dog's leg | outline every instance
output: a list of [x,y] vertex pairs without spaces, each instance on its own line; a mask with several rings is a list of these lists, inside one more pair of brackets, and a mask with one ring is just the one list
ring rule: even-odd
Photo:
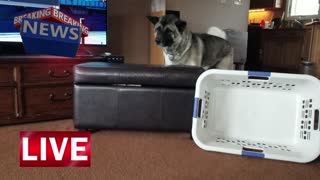
[[232,70],[234,69],[233,58],[233,51],[232,49],[231,53],[223,58],[222,59],[220,62],[220,63],[217,64],[215,68],[217,69],[221,69]]
[[233,69],[231,59],[229,56],[229,55],[223,58],[222,59],[214,68],[216,69],[220,69],[229,70]]

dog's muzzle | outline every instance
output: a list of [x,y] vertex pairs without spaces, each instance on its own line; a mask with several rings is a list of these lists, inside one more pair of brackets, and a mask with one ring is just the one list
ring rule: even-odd
[[156,38],[155,41],[156,44],[159,45],[161,44],[161,38]]

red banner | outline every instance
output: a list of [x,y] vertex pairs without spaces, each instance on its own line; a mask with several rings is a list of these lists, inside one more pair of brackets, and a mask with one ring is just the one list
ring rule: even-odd
[[90,137],[90,132],[62,132],[56,131],[46,132],[20,132],[20,167],[90,167],[91,158]]
[[21,23],[23,18],[38,19],[47,21],[60,23],[67,24],[75,26],[80,26],[81,30],[81,33],[82,37],[87,37],[88,35],[89,28],[67,15],[57,9],[53,7],[49,7],[51,8],[41,9],[37,11],[31,12],[23,15],[17,16],[14,19],[14,23],[15,27],[19,28],[21,27]]

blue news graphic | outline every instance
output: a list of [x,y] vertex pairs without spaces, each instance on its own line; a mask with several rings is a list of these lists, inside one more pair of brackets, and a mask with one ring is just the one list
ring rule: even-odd
[[14,17],[35,11],[39,10],[39,8],[44,8],[54,6],[58,8],[62,12],[66,14],[72,18],[80,22],[80,21],[89,28],[89,36],[85,38],[85,44],[103,45],[107,44],[107,0],[10,0],[12,1],[4,0],[0,0],[0,42],[22,42],[19,32],[18,28],[14,27],[13,23],[14,21]]
[[20,32],[26,52],[34,54],[45,54],[61,56],[74,57],[79,47],[80,43],[81,36],[80,35],[81,31],[79,26],[75,26],[44,21],[40,20],[24,18],[21,25]]
[[37,7],[54,6],[59,6],[60,2],[60,0],[0,0],[0,4],[9,5],[13,5],[28,6],[32,4],[32,6]]
[[21,34],[21,36],[26,36],[32,38],[37,38],[50,40],[67,42],[68,43],[79,43],[80,41],[80,27],[78,26],[74,26],[57,23],[54,23],[45,21],[30,19],[25,18],[22,23]]

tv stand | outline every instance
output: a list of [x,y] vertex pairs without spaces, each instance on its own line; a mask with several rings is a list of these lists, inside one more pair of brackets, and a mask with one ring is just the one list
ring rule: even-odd
[[94,55],[90,50],[89,51],[87,47],[82,44],[79,46],[78,52],[77,50],[77,55],[84,56],[91,56],[89,55],[93,56]]
[[13,124],[27,122],[31,122],[48,120],[72,118],[73,114],[73,68],[76,64],[95,61],[105,61],[104,57],[97,56],[87,57],[80,57],[70,58],[51,56],[38,56],[21,55],[17,56],[0,56],[0,125]]

